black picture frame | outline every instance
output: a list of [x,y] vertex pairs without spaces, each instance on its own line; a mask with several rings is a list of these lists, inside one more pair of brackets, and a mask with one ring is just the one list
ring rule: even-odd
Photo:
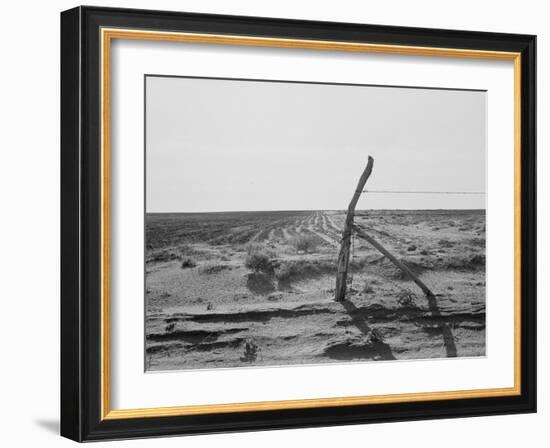
[[[61,435],[79,441],[307,427],[535,412],[536,408],[536,68],[536,36],[527,35],[291,20],[93,7],[78,7],[61,13],[61,416]],[[515,396],[458,399],[384,404],[376,404],[197,415],[117,419],[101,419],[101,203],[100,100],[101,96],[100,31],[102,27],[316,40],[513,52],[521,53],[521,260],[521,353],[520,357],[521,393]]]

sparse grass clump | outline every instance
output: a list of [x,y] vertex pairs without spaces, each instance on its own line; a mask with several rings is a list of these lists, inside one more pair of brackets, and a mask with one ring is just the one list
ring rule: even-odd
[[469,260],[471,266],[480,267],[480,266],[484,266],[486,263],[486,259],[485,255],[481,254],[474,254]]
[[196,267],[196,263],[192,258],[188,257],[183,257],[181,264],[181,268],[184,269],[186,269]]
[[[281,261],[275,268],[275,276],[279,283],[287,283],[298,280],[317,277],[323,275],[336,273],[337,267],[336,260],[332,259],[314,259],[300,258],[302,259],[288,260]],[[349,262],[349,272],[359,271],[365,267],[369,261],[368,257],[358,258],[357,257]],[[377,280],[372,280],[371,284],[376,284]]]
[[247,255],[245,262],[245,267],[254,271],[255,272],[260,272],[267,273],[272,271],[273,269],[270,258],[267,254],[258,252]]
[[336,271],[336,265],[333,261],[317,260],[300,259],[298,260],[292,260],[283,262],[275,271],[275,276],[279,282],[288,282],[302,278],[309,278]]
[[484,254],[470,254],[468,255],[462,255],[454,257],[448,257],[443,264],[443,268],[445,269],[463,271],[467,271],[469,270],[474,271],[485,268],[486,259]]
[[[147,263],[160,263],[179,260],[184,261],[191,256],[208,256],[205,252],[192,246],[188,244],[183,244],[172,248],[149,251],[146,260]],[[191,265],[186,267],[192,267]]]
[[454,242],[451,241],[447,239],[440,239],[438,242],[439,246],[446,248],[450,248],[454,246]]
[[244,348],[244,352],[242,357],[240,357],[240,361],[242,362],[246,362],[251,363],[255,361],[256,361],[260,349],[259,348],[257,344],[253,341],[247,341],[245,344]]
[[201,252],[197,250],[194,247],[189,244],[180,244],[182,245],[178,246],[178,250],[181,255],[181,256],[196,255]]
[[231,266],[222,264],[209,264],[202,266],[200,269],[200,273],[205,275],[209,275],[216,274],[225,270],[227,270],[231,269]]
[[407,308],[412,308],[416,307],[416,298],[417,298],[416,294],[415,294],[409,290],[403,290],[398,293],[398,303],[400,307]]
[[314,235],[306,234],[300,234],[291,238],[289,242],[296,250],[298,252],[302,251],[306,253],[315,252],[318,246],[318,242]]
[[266,247],[261,243],[255,242],[250,242],[244,246],[244,250],[245,250],[247,254],[250,254],[261,251],[267,251]]
[[374,289],[369,281],[365,281],[365,282],[361,291],[363,294],[367,294],[374,293]]
[[384,338],[381,332],[374,328],[372,329],[370,329],[370,330],[366,336],[367,343],[371,345],[375,345],[384,342]]
[[467,242],[472,245],[476,247],[485,247],[486,242],[485,239],[486,238],[472,238],[467,241]]

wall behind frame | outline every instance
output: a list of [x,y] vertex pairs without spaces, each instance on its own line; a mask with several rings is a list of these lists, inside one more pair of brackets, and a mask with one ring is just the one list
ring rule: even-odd
[[[4,25],[0,28],[3,55],[0,76],[2,91],[2,145],[0,169],[2,255],[0,259],[2,278],[0,325],[2,368],[0,372],[3,405],[0,409],[1,418],[6,423],[0,433],[0,440],[7,446],[36,443],[43,447],[58,446],[74,446],[73,442],[58,437],[59,393],[59,84],[59,12],[75,6],[78,2],[55,0],[48,2],[9,2],[3,7]],[[388,2],[266,0],[262,2],[251,0],[173,0],[91,1],[84,2],[91,5],[290,18],[534,34],[538,34],[538,90],[539,302],[539,414],[528,415],[399,423],[193,437],[184,439],[174,438],[98,444],[94,446],[176,447],[183,443],[188,447],[259,447],[301,446],[332,447],[342,444],[440,447],[451,448],[455,447],[496,445],[502,448],[524,445],[542,446],[548,435],[550,393],[544,381],[549,355],[543,356],[542,348],[550,345],[550,333],[541,325],[550,315],[542,300],[547,289],[543,278],[550,278],[550,269],[545,261],[550,251],[550,236],[542,230],[549,217],[550,205],[543,206],[550,182],[541,175],[550,170],[550,159],[543,151],[546,134],[544,126],[550,119],[550,97],[544,82],[550,58],[545,38],[550,35],[550,24],[546,18],[550,10],[543,1],[525,0],[521,2],[464,0],[459,3],[396,0]]]

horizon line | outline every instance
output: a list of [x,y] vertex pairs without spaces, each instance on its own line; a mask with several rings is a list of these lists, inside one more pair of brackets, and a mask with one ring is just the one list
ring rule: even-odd
[[[211,213],[247,213],[270,212],[308,212],[331,211],[341,212],[346,210],[346,208],[340,209],[280,209],[272,210],[274,209],[256,210],[230,210],[208,211],[145,211],[145,214],[188,214]],[[414,209],[400,208],[382,208],[378,209],[356,209],[356,211],[486,211],[486,208],[418,208]]]

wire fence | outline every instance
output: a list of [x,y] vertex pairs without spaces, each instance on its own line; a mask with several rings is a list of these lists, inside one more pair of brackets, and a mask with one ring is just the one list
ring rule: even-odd
[[433,194],[456,195],[485,195],[487,192],[479,191],[440,191],[418,190],[382,190],[370,189],[366,189],[361,191],[364,193],[391,194]]
[[[400,190],[378,189],[364,189],[361,193],[378,194],[404,194],[427,195],[464,195],[481,196],[486,195],[486,191],[456,191],[416,190]],[[351,245],[350,262],[355,258],[355,242],[356,232],[352,229],[351,240]],[[351,292],[353,281],[353,272],[350,272],[346,283],[346,291]],[[388,279],[392,283],[397,283],[388,278]]]

